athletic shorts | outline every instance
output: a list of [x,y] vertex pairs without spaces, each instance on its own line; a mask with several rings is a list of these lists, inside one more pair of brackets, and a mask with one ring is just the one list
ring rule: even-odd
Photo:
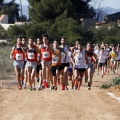
[[89,63],[88,65],[87,63],[87,69],[90,68],[91,68],[92,73],[96,72],[95,71],[95,66],[94,68],[93,63]]
[[24,61],[22,61],[14,60],[13,65],[14,67],[18,67],[17,66],[21,69],[25,68],[24,67]]
[[69,67],[69,64],[71,63],[62,63],[62,71],[65,67]]
[[62,66],[52,66],[50,72],[51,70],[52,75],[55,76],[56,76],[56,70],[61,71],[62,70]]
[[40,64],[41,65],[37,65],[36,70],[36,71],[38,74],[41,69],[42,71],[42,65]]
[[50,61],[46,61],[42,60],[41,63],[42,64],[44,64],[46,66],[51,66],[52,62]]
[[26,65],[26,63],[27,61],[24,61],[24,69]]
[[105,65],[105,63],[99,63],[99,67],[101,67]]
[[86,68],[76,68],[74,69],[80,72],[85,72]]
[[116,62],[116,59],[112,59],[109,61],[113,62]]
[[27,61],[26,63],[26,67],[36,68],[37,66],[37,62],[33,62]]
[[73,68],[68,68],[69,73],[70,72],[73,72]]

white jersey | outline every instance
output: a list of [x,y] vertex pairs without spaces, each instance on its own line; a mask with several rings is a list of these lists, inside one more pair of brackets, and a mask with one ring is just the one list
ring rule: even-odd
[[120,60],[120,51],[118,51],[117,61],[118,60]]
[[94,52],[97,56],[99,54],[100,50],[96,49],[95,51],[94,49]]
[[80,53],[76,51],[75,60],[75,68],[86,68],[85,57],[85,51],[84,50]]
[[100,55],[98,59],[100,60],[97,62],[101,63],[105,63],[106,58],[106,54],[105,53],[101,54],[100,52]]

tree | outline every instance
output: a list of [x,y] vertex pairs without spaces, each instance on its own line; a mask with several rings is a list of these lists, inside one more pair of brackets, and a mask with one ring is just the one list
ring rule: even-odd
[[31,17],[33,21],[38,22],[46,21],[50,21],[54,22],[56,18],[62,16],[65,12],[66,14],[66,16],[64,17],[68,18],[70,17],[79,19],[81,17],[93,17],[94,15],[94,11],[92,7],[90,7],[88,3],[91,1],[89,0],[48,0],[50,1],[46,0],[28,0],[28,1],[30,5],[29,9],[30,17]]

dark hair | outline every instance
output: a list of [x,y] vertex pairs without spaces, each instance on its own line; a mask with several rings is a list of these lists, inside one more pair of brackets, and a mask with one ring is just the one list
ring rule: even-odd
[[21,38],[27,40],[27,37],[23,37]]
[[67,40],[66,39],[66,38],[62,36],[61,39]]
[[28,38],[31,39],[34,41],[34,38],[32,37]]
[[91,44],[91,42],[89,41],[85,44]]
[[50,37],[46,34],[44,34],[43,33],[42,38],[45,37],[49,38]]

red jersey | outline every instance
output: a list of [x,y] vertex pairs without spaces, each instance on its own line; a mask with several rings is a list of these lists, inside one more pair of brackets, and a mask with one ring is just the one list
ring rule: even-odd
[[14,47],[13,56],[14,60],[24,61],[23,60],[25,59],[25,55],[21,47],[14,46],[16,47]]

